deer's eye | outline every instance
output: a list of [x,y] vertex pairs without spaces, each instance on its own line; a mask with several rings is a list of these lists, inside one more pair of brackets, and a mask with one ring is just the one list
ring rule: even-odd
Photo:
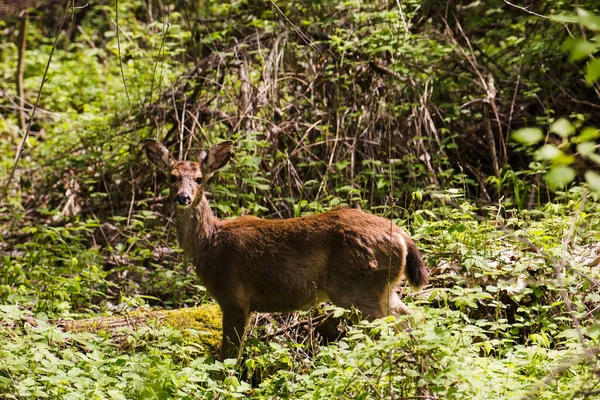
[[200,178],[196,178],[195,181],[196,183],[200,185],[201,183],[202,185],[202,178],[198,177]]
[[177,181],[177,176],[175,175],[171,175],[170,179],[171,183],[176,183]]

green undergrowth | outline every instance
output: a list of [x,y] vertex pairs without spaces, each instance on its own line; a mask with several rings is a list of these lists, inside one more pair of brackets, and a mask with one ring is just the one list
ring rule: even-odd
[[[563,199],[537,210],[516,212],[490,207],[482,210],[456,196],[456,191],[441,194],[442,200],[452,193],[459,206],[436,206],[395,221],[412,233],[424,255],[431,274],[430,285],[418,292],[404,291],[405,300],[416,313],[394,330],[390,319],[352,325],[339,331],[340,340],[320,341],[319,333],[292,335],[285,325],[252,325],[241,362],[216,362],[213,357],[218,341],[219,327],[215,328],[209,348],[195,340],[206,332],[192,322],[197,316],[176,314],[165,319],[166,324],[127,331],[127,346],[116,344],[107,333],[64,332],[47,321],[57,318],[120,314],[109,304],[118,299],[104,294],[115,285],[100,268],[94,269],[100,254],[80,244],[74,234],[40,227],[26,251],[6,259],[1,279],[3,305],[0,309],[0,392],[6,398],[215,398],[219,397],[294,398],[375,398],[425,396],[440,398],[579,398],[579,394],[597,391],[598,347],[600,343],[600,327],[597,323],[600,296],[594,284],[600,277],[597,266],[600,225],[597,201],[592,196],[576,188],[562,194]],[[138,242],[129,263],[140,265],[144,290],[158,290],[169,282],[147,277],[165,272],[150,265],[161,265],[165,260],[155,259],[152,243]],[[133,296],[121,296],[119,307],[129,309],[155,301],[141,292]],[[161,291],[162,301],[183,305],[174,291]],[[202,291],[194,280],[183,281],[177,291]],[[154,233],[153,216],[140,223],[140,232]],[[94,225],[89,222],[74,224],[73,232],[83,232]],[[128,257],[126,249],[114,248],[114,256]],[[183,279],[188,274],[175,268],[172,272]],[[218,312],[210,314],[213,324],[219,317]],[[299,321],[309,321],[309,316],[301,313]],[[36,327],[29,322],[32,318],[40,322]],[[196,294],[197,305],[205,297]],[[334,311],[345,320],[343,310]]]
[[[198,347],[184,340],[181,333],[170,328],[151,327],[130,332],[130,343],[136,344],[128,350],[119,349],[103,336],[84,333],[65,333],[46,323],[33,327],[22,322],[18,308],[4,306],[1,311],[2,323],[18,324],[11,329],[2,328],[0,383],[4,398],[76,398],[89,399],[112,398],[210,398],[225,397],[288,398],[378,398],[390,395],[392,389],[396,396],[408,397],[425,394],[439,398],[519,398],[531,395],[542,399],[573,398],[579,392],[594,388],[593,362],[587,357],[574,329],[565,330],[555,349],[542,342],[514,346],[503,354],[491,355],[488,350],[498,329],[480,325],[458,310],[424,307],[411,318],[411,331],[395,332],[389,319],[356,325],[347,332],[344,338],[321,349],[312,359],[293,363],[299,343],[264,343],[261,354],[245,361],[245,368],[235,368],[235,362],[218,363]],[[288,366],[273,371],[254,387],[243,379],[251,365],[266,367],[276,364]],[[600,330],[587,327],[581,331],[590,345],[598,345]],[[549,371],[555,371],[554,376],[542,383]]]

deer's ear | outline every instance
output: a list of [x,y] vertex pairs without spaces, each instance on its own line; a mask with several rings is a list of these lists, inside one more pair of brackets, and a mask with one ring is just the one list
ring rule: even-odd
[[211,174],[215,171],[225,166],[232,156],[231,149],[233,145],[231,141],[227,141],[218,144],[214,146],[207,152],[201,152],[200,157],[203,172],[207,174]]
[[166,174],[169,173],[175,161],[171,155],[166,147],[161,143],[155,140],[149,139],[145,139],[142,143],[149,161],[153,164],[160,170]]

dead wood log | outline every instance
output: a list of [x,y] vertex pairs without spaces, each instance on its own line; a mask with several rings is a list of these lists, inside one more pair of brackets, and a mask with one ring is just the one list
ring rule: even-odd
[[88,319],[72,320],[63,319],[52,321],[52,324],[65,331],[76,332],[88,332],[107,335],[116,346],[125,346],[128,338],[132,333],[146,327],[171,327],[181,332],[184,340],[188,340],[205,347],[207,352],[211,354],[218,354],[221,336],[221,311],[217,305],[206,305],[201,307],[164,310],[141,309],[112,316],[98,317]]

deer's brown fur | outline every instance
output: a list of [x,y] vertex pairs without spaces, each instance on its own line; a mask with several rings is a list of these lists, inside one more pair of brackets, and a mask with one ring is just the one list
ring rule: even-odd
[[279,220],[268,220],[247,216],[221,221],[214,216],[203,193],[204,185],[212,173],[226,164],[230,157],[231,142],[222,143],[201,154],[199,162],[176,162],[161,143],[148,139],[144,144],[149,160],[171,178],[171,198],[176,205],[175,222],[179,241],[185,253],[192,261],[207,290],[217,301],[223,312],[223,337],[220,359],[237,356],[249,315],[253,312],[286,312],[309,308],[319,302],[329,300],[341,307],[356,307],[368,318],[377,318],[392,314],[411,313],[403,303],[394,289],[404,272],[412,286],[419,287],[427,283],[428,274],[416,245],[406,233],[390,221],[359,210],[343,208],[305,217]]

